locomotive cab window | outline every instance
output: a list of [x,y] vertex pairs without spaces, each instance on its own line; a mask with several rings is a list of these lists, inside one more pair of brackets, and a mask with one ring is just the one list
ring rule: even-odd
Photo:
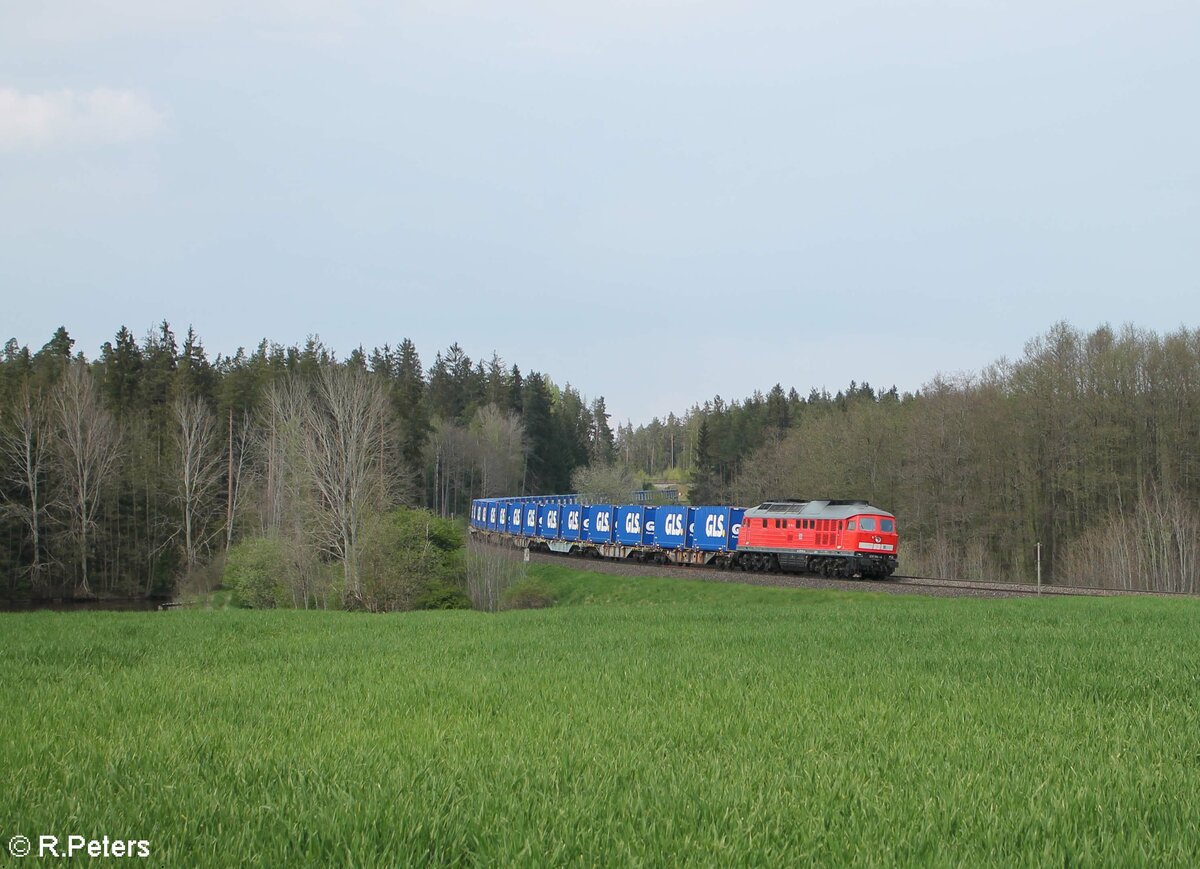
[[846,527],[848,531],[852,531],[856,530],[856,520],[849,520]]
[[861,518],[860,527],[862,531],[876,531],[876,526],[875,519],[870,517]]
[[881,531],[888,533],[894,533],[895,529],[895,524],[893,519],[882,519],[880,524],[881,526]]

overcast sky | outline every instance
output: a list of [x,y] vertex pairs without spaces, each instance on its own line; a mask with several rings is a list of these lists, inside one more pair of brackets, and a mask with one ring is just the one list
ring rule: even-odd
[[1063,318],[1087,329],[1105,321],[1169,330],[1200,321],[1200,3],[1154,0],[715,2],[326,2],[322,0],[6,0],[0,8],[0,331],[38,348],[63,323],[89,356],[124,323],[140,335],[164,317],[182,332],[193,323],[212,355],[269,338],[291,344],[314,332],[342,354],[412,336],[426,361],[455,339],[473,356],[498,354],[607,399],[615,418],[642,421],[716,394],[735,399],[776,383],[834,390],[852,380],[913,390],[937,373],[979,369]]

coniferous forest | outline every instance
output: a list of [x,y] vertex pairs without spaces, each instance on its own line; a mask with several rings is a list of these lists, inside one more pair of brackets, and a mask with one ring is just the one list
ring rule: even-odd
[[194,331],[178,337],[166,322],[140,339],[124,327],[89,360],[61,328],[38,350],[8,341],[0,366],[0,568],[5,598],[171,594],[182,578],[216,560],[242,539],[272,535],[344,569],[343,591],[356,587],[361,529],[392,505],[422,506],[443,517],[461,517],[472,497],[641,487],[656,481],[675,482],[693,503],[752,504],[770,497],[862,497],[897,514],[903,539],[902,573],[1025,582],[1033,577],[1035,544],[1041,542],[1046,578],[1062,583],[1200,591],[1200,330],[1161,335],[1130,327],[1084,332],[1062,323],[1029,342],[1021,356],[966,376],[935,377],[913,394],[854,383],[835,393],[791,384],[729,402],[717,396],[678,415],[611,429],[604,401],[497,358],[473,359],[456,344],[424,363],[411,340],[339,358],[315,337],[298,347],[264,341],[252,351],[211,357]]

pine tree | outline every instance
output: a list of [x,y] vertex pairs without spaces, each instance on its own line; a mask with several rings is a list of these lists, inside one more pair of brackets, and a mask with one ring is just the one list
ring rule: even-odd
[[525,378],[522,400],[522,420],[529,444],[529,455],[527,489],[533,493],[550,493],[554,487],[555,477],[555,441],[554,422],[551,416],[551,401],[550,392],[544,377],[540,373],[532,372]]
[[134,410],[137,399],[143,364],[142,354],[133,335],[129,329],[122,325],[112,342],[105,342],[101,350],[99,365],[103,393],[109,406],[122,416]]
[[399,425],[399,441],[401,458],[404,465],[415,478],[421,471],[424,449],[429,429],[429,411],[426,396],[426,388],[421,361],[415,345],[410,339],[404,338],[397,352],[396,375],[392,398]]
[[615,459],[615,439],[609,423],[610,416],[606,409],[604,397],[600,396],[593,402],[590,410],[591,422],[589,459],[592,464],[609,464]]
[[694,461],[689,501],[695,505],[715,504],[717,495],[708,421],[707,417],[702,417],[698,428],[694,456]]

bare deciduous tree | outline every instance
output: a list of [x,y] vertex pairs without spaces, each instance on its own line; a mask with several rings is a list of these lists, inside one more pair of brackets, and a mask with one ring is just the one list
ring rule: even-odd
[[504,413],[495,404],[489,404],[477,411],[470,428],[471,445],[479,475],[478,490],[482,497],[492,497],[517,491],[522,477],[527,449],[524,434],[524,428],[519,417],[513,413]]
[[619,465],[598,465],[576,469],[572,477],[572,487],[575,492],[585,493],[587,497],[597,502],[624,503],[630,499],[638,484],[632,472],[626,467]]
[[63,487],[62,502],[68,517],[68,533],[75,545],[80,571],[77,594],[91,595],[88,573],[88,545],[103,490],[115,469],[121,443],[120,431],[115,420],[101,402],[93,376],[84,361],[74,361],[67,367],[52,396],[52,409],[56,431],[53,454]]
[[186,565],[190,570],[199,562],[199,551],[207,540],[205,533],[214,511],[213,497],[220,481],[222,459],[215,417],[206,404],[200,398],[179,396],[172,406],[175,425],[174,436],[177,455],[175,496],[179,502],[182,512]]
[[1143,488],[1133,510],[1115,513],[1072,543],[1064,559],[1062,574],[1069,584],[1112,588],[1194,593],[1200,590],[1200,522],[1192,505],[1177,493],[1151,486]]
[[426,448],[433,471],[434,509],[443,519],[453,515],[455,508],[467,486],[466,480],[468,472],[470,447],[468,433],[460,426],[451,421],[438,418],[433,421]]
[[465,561],[467,593],[476,609],[494,613],[499,609],[503,592],[514,584],[528,577],[528,565],[524,562],[522,551],[516,548],[484,543],[470,536]]
[[35,589],[43,585],[46,565],[42,557],[42,536],[47,500],[44,478],[50,441],[50,420],[44,398],[33,389],[29,383],[24,383],[18,393],[16,400],[0,433],[0,452],[6,460],[7,470],[6,481],[25,494],[23,500],[8,499],[8,508],[19,516],[29,530],[32,555],[29,571],[31,583]]
[[232,545],[235,526],[245,490],[253,475],[253,467],[251,457],[254,441],[254,431],[250,415],[244,414],[239,423],[235,426],[231,408],[229,423],[229,433],[227,479],[227,501],[225,531],[225,547],[227,552]]
[[323,545],[343,562],[346,598],[356,603],[361,602],[362,596],[357,567],[357,544],[364,520],[371,510],[381,508],[386,498],[377,470],[378,432],[387,414],[388,407],[385,393],[377,380],[360,369],[330,365],[321,369],[305,413],[305,460],[316,496],[315,529]]
[[310,399],[306,389],[297,378],[272,383],[265,391],[258,445],[264,478],[263,482],[261,523],[263,530],[281,531],[286,524],[301,519],[306,495],[304,464],[304,423]]

